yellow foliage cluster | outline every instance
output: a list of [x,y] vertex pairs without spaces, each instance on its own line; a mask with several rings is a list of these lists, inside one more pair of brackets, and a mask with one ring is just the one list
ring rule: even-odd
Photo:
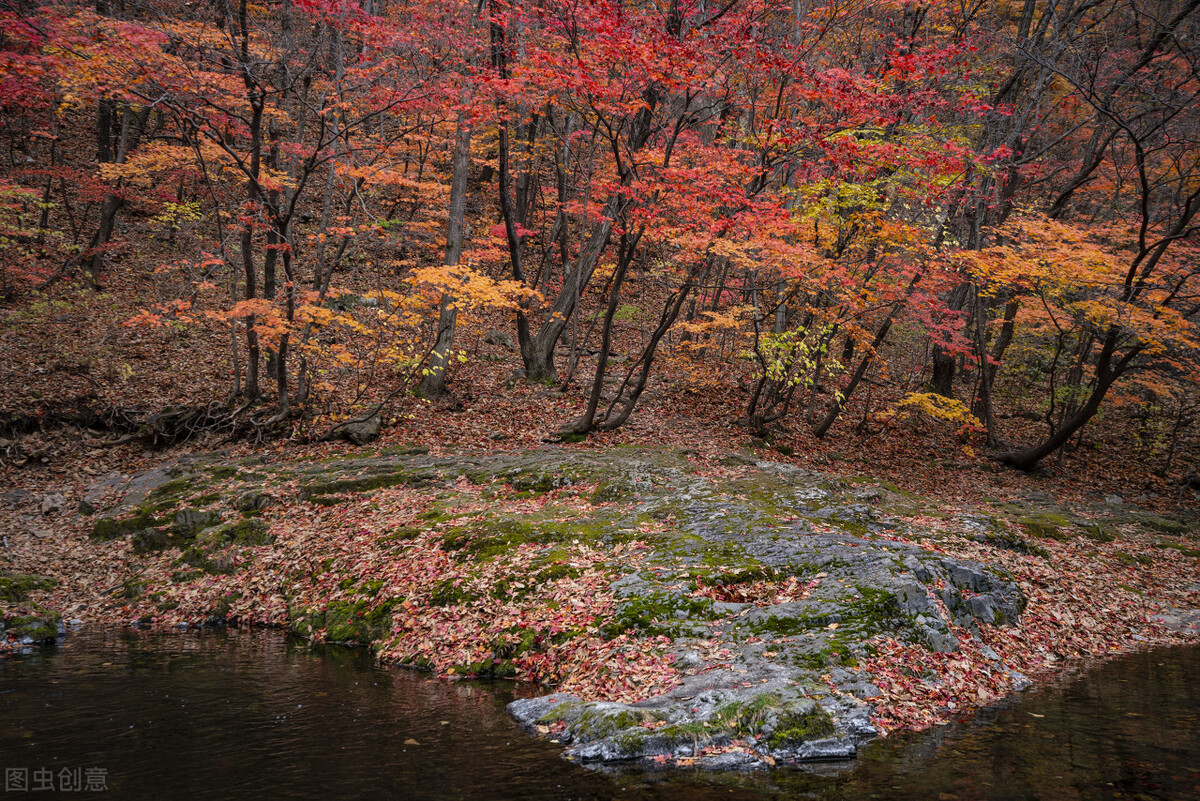
[[973,432],[985,430],[985,426],[961,401],[935,393],[910,393],[900,401],[894,414],[918,415],[937,421],[959,425],[958,434],[967,435]]

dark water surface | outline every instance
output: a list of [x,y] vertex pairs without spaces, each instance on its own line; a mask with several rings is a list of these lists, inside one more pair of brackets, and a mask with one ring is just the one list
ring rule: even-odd
[[516,689],[512,685],[441,681],[377,664],[364,652],[335,648],[313,650],[271,632],[157,634],[97,631],[71,634],[59,646],[0,659],[0,764],[6,782],[25,777],[31,792],[5,792],[4,798],[91,795],[71,790],[75,782],[104,782],[108,797],[146,799],[730,799],[787,798],[846,799],[1200,799],[1200,647],[1161,649],[1119,659],[1052,687],[1028,693],[1004,708],[989,710],[970,722],[920,735],[879,741],[864,750],[854,766],[722,775],[689,771],[592,771],[564,762],[554,745],[525,736],[502,711]]

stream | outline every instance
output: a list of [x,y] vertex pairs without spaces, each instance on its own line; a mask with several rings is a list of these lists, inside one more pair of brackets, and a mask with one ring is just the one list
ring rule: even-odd
[[592,770],[564,761],[555,745],[526,735],[504,714],[504,703],[535,689],[503,682],[447,681],[379,664],[365,651],[334,646],[314,648],[271,631],[191,631],[173,634],[99,629],[69,633],[58,645],[0,658],[0,762],[8,791],[20,785],[45,797],[103,790],[112,798],[163,799],[307,798],[484,799],[1024,799],[1200,799],[1200,645],[1150,650],[1093,666],[957,724],[918,734],[877,740],[861,750],[857,762],[816,764],[805,770],[722,773],[637,768]]

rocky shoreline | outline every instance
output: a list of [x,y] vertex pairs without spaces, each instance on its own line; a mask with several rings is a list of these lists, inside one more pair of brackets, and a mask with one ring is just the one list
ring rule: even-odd
[[[41,615],[42,624],[59,626],[59,616],[159,625],[223,622],[277,625],[316,640],[370,644],[382,658],[452,676],[506,676],[552,683],[560,691],[510,704],[509,711],[526,730],[563,745],[567,758],[594,763],[640,760],[730,769],[853,758],[860,744],[890,730],[931,725],[1030,686],[1028,675],[1102,646],[1080,634],[1052,643],[1051,577],[1060,559],[1091,558],[1115,576],[1158,569],[1141,554],[1167,526],[1184,541],[1197,534],[1196,521],[1168,520],[1110,504],[1068,517],[1064,508],[1031,502],[996,513],[947,513],[929,501],[866,478],[835,477],[742,453],[707,460],[685,451],[545,449],[478,456],[434,455],[412,448],[319,462],[273,462],[202,454],[134,476],[105,476],[80,498],[69,528],[51,541],[28,542],[6,568],[10,585],[24,588],[4,598],[6,619]],[[1200,587],[1194,555],[1155,543],[1179,581],[1156,595],[1113,585],[1110,653],[1194,632]],[[57,548],[97,565],[96,574],[36,569],[71,561],[35,556]]]

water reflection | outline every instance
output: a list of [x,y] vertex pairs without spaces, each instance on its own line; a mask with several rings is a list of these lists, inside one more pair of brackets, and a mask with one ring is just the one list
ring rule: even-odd
[[1076,799],[1200,797],[1200,647],[1165,649],[1127,657],[1054,688],[1028,694],[1007,708],[989,710],[969,723],[871,745],[850,771],[707,774],[685,771],[590,771],[563,761],[554,745],[525,736],[502,712],[518,688],[513,685],[442,681],[375,664],[366,653],[340,648],[311,650],[272,632],[158,634],[98,631],[72,635],[57,647],[0,660],[0,768],[60,769],[91,766],[105,769],[110,797],[165,798],[629,799],[806,798],[829,799]]

